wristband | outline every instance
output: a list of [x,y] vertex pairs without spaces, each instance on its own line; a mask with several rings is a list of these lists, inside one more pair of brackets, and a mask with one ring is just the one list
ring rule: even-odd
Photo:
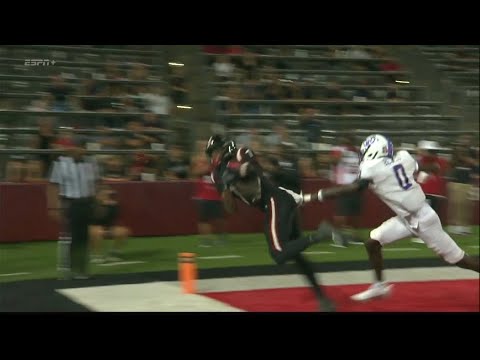
[[310,202],[311,200],[311,194],[306,194],[304,195],[303,196],[303,202],[306,203]]
[[317,197],[318,197],[318,201],[321,201],[319,202],[323,201],[322,189],[321,188],[318,192]]

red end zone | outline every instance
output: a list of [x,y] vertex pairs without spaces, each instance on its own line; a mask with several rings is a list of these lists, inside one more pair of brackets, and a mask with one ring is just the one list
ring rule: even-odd
[[[459,280],[416,282],[402,282],[394,283],[393,293],[387,298],[377,299],[362,303],[351,301],[350,296],[366,289],[368,284],[326,286],[326,293],[336,302],[337,311],[344,312],[480,312],[479,291],[479,280]],[[317,304],[310,288],[282,288],[276,289],[208,293],[203,295],[228,304],[243,310],[251,312],[308,312],[317,311]]]

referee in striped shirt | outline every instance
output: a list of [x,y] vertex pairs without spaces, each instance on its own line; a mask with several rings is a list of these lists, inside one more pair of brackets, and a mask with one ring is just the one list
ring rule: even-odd
[[62,241],[70,247],[69,251],[59,251],[59,262],[70,267],[65,275],[78,279],[85,279],[89,278],[87,269],[88,259],[88,246],[89,228],[96,190],[100,176],[97,164],[93,157],[85,156],[85,140],[77,138],[73,147],[69,148],[64,156],[60,156],[54,163],[51,172],[47,198],[49,211],[57,221],[64,220],[65,232],[71,234],[71,241]]

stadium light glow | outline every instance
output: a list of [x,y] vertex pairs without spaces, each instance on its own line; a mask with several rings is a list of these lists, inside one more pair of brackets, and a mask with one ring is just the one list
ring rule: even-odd
[[411,83],[408,81],[398,80],[394,81],[397,83],[407,84]]
[[192,107],[190,106],[182,105],[178,105],[175,107],[182,109],[192,109]]
[[183,67],[184,65],[183,63],[169,62],[168,65],[170,66]]

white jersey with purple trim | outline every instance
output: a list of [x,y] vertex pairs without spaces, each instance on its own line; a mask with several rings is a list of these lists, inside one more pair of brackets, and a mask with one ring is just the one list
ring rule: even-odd
[[417,161],[406,151],[403,150],[396,153],[393,159],[385,157],[369,161],[361,162],[360,167],[359,178],[371,180],[370,189],[387,205],[398,215],[405,218],[412,214],[416,213],[425,204],[426,198],[419,184],[415,181],[414,176],[418,169]]

